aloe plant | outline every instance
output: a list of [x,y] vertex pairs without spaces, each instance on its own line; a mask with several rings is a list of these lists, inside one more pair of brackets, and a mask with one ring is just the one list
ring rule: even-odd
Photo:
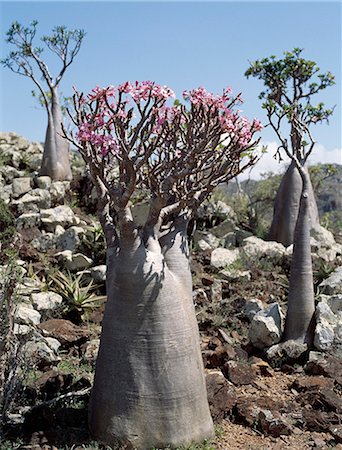
[[93,279],[86,285],[82,280],[83,274],[74,275],[69,272],[66,274],[60,271],[54,273],[49,275],[49,281],[50,289],[62,296],[65,302],[65,312],[76,312],[83,321],[86,318],[89,312],[97,308],[106,300],[106,296],[103,295],[99,296],[94,293],[100,286],[94,284]]

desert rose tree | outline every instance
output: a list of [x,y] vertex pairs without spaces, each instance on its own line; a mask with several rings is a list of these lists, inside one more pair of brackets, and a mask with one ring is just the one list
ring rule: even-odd
[[[91,431],[98,440],[113,446],[117,441],[139,449],[174,447],[200,441],[213,435],[213,425],[208,406],[197,324],[192,299],[192,282],[190,269],[187,227],[190,218],[200,204],[219,183],[229,180],[255,161],[252,151],[257,143],[253,141],[253,134],[262,127],[257,119],[250,123],[233,109],[240,99],[232,97],[229,89],[216,97],[202,88],[183,93],[186,103],[175,101],[171,107],[168,103],[174,94],[169,88],[147,81],[133,84],[128,82],[117,87],[96,88],[87,96],[77,93],[74,98],[76,114],[73,119],[78,131],[68,137],[78,148],[89,167],[92,179],[97,189],[99,217],[105,233],[107,245],[107,301],[89,413]],[[139,187],[148,192],[150,201],[149,213],[144,226],[137,226],[132,217],[130,199]]]
[[[313,106],[312,98],[326,88],[334,84],[334,76],[329,72],[323,74],[315,62],[305,59],[301,56],[302,49],[297,48],[290,52],[285,52],[283,58],[278,59],[274,56],[255,61],[245,73],[246,77],[253,76],[263,81],[265,89],[258,97],[263,100],[263,107],[266,111],[269,124],[275,132],[280,143],[277,153],[280,159],[290,151],[291,162],[283,178],[277,194],[274,206],[274,215],[268,239],[279,242],[286,246],[293,244],[295,229],[303,185],[301,176],[292,155],[302,164],[303,170],[307,173],[306,161],[313,149],[312,125],[328,120],[334,110],[325,108],[323,102]],[[307,174],[307,188],[311,227],[319,223],[318,211],[310,178]],[[285,149],[283,139],[287,136]]]
[[[288,301],[288,307],[285,324],[284,341],[293,340],[310,346],[313,340],[314,328],[314,314],[315,310],[312,265],[310,238],[310,229],[318,220],[318,215],[309,174],[306,165],[307,160],[313,149],[315,143],[310,128],[312,124],[328,120],[333,111],[325,108],[322,102],[316,106],[311,105],[311,97],[334,83],[334,76],[329,72],[317,75],[317,83],[311,79],[320,71],[315,62],[306,60],[301,57],[302,49],[296,49],[291,53],[286,52],[284,59],[277,60],[273,57],[254,62],[245,74],[255,76],[263,80],[267,90],[259,96],[265,100],[263,106],[266,110],[269,122],[279,140],[278,153],[284,152],[290,159],[291,163],[281,183],[276,199],[274,210],[274,216],[270,237],[281,242],[285,245],[294,244],[290,271]],[[283,132],[285,121],[289,127],[289,139]]]
[[60,103],[58,89],[64,73],[72,63],[80,49],[85,34],[83,30],[69,30],[63,26],[56,26],[50,36],[44,36],[40,39],[57,57],[60,61],[60,69],[56,76],[52,76],[47,65],[42,58],[44,48],[35,46],[34,42],[38,22],[34,21],[27,28],[17,22],[13,23],[7,34],[7,42],[17,48],[1,61],[2,65],[21,75],[31,78],[38,89],[40,98],[47,111],[48,121],[42,163],[39,175],[48,175],[54,180],[71,180],[72,176],[69,159],[69,143],[62,135],[62,126],[63,118]]

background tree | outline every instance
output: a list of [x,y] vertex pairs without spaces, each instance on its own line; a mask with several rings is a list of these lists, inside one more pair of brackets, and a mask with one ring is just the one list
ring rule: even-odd
[[64,26],[58,26],[54,28],[50,36],[43,36],[41,39],[52,52],[56,54],[61,62],[61,69],[54,78],[51,74],[47,65],[42,59],[44,48],[35,46],[34,42],[38,21],[34,21],[27,28],[17,22],[13,23],[7,34],[7,42],[16,47],[16,51],[11,51],[7,57],[1,61],[2,65],[21,75],[31,78],[37,87],[39,92],[38,97],[47,110],[48,120],[43,156],[40,174],[49,176],[54,180],[70,180],[72,176],[69,160],[69,143],[62,135],[61,124],[63,120],[58,91],[58,87],[65,72],[72,62],[79,51],[85,34],[83,30],[69,30]]
[[[311,103],[311,97],[323,89],[333,84],[333,75],[329,72],[317,75],[319,82],[312,82],[311,78],[319,71],[315,62],[304,60],[301,56],[302,49],[294,49],[293,53],[286,52],[284,59],[278,60],[273,56],[254,63],[246,73],[247,76],[253,75],[263,80],[267,89],[259,95],[265,99],[263,106],[266,110],[269,123],[276,133],[280,142],[278,153],[284,152],[291,160],[290,166],[283,179],[277,194],[274,211],[274,218],[271,230],[271,237],[282,242],[286,245],[290,244],[292,235],[294,245],[290,271],[287,315],[285,325],[284,340],[294,340],[311,345],[313,339],[315,310],[310,235],[310,229],[313,223],[318,221],[317,207],[314,201],[313,192],[309,174],[306,165],[307,160],[313,149],[315,143],[309,127],[315,123],[327,120],[332,113],[332,109],[325,109],[322,103],[315,107]],[[289,140],[283,134],[281,128],[285,120],[289,126]],[[311,83],[307,86],[309,79]]]
[[[315,62],[302,58],[302,49],[296,48],[291,52],[285,52],[283,59],[278,59],[274,56],[253,62],[244,75],[257,77],[263,81],[266,89],[258,96],[264,100],[262,107],[266,110],[269,125],[273,128],[280,142],[277,153],[280,160],[284,154],[291,154],[291,162],[278,190],[274,206],[274,216],[270,231],[269,238],[282,243],[286,246],[291,245],[294,240],[294,232],[298,215],[302,188],[302,178],[292,157],[295,156],[307,173],[306,162],[314,147],[315,142],[310,129],[312,125],[320,122],[327,121],[333,112],[333,109],[327,109],[322,102],[315,107],[312,103],[312,97],[324,89],[334,84],[334,77],[330,72],[319,74],[319,68]],[[312,227],[319,222],[318,212],[310,179],[308,176],[307,192],[309,197],[309,214]]]
[[[69,135],[69,140],[77,146],[87,164],[98,195],[98,211],[107,241],[107,301],[90,405],[90,428],[97,439],[110,445],[118,440],[139,449],[173,447],[200,441],[212,435],[213,427],[207,402],[198,330],[192,298],[192,282],[190,269],[187,228],[190,217],[218,184],[227,181],[255,162],[253,134],[262,127],[256,119],[251,124],[232,109],[240,101],[230,95],[230,90],[225,90],[222,96],[214,96],[202,88],[182,93],[191,106],[176,101],[173,106],[167,106],[167,100],[175,94],[168,88],[147,81],[133,84],[128,82],[117,87],[96,88],[87,97],[77,92],[74,98],[76,114],[73,120],[78,129],[77,133]],[[148,217],[144,225],[139,227],[133,222],[129,199],[138,188],[149,193],[150,205]],[[244,155],[249,155],[243,164]]]

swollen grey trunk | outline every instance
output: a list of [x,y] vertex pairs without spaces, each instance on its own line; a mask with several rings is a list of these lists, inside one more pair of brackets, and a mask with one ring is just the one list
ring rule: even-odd
[[[278,190],[274,205],[274,214],[269,235],[269,240],[280,242],[286,247],[294,243],[294,235],[299,209],[303,185],[302,179],[294,162],[291,163],[282,180]],[[310,178],[306,166],[304,170],[308,178],[308,185],[307,189],[308,199],[309,218],[311,223],[310,228],[319,223],[319,219],[317,206]]]
[[290,272],[288,302],[288,308],[285,325],[284,340],[295,340],[310,345],[312,344],[314,329],[314,314],[315,310],[313,280],[311,251],[310,238],[310,197],[308,191],[310,180],[307,172],[303,170],[302,176],[304,181],[300,204],[298,217],[295,228],[293,253]]
[[63,181],[72,179],[72,175],[69,158],[69,144],[67,140],[62,137],[62,129],[61,125],[63,120],[61,109],[59,102],[57,88],[53,88],[52,92],[51,103],[48,112],[48,124],[46,134],[42,163],[40,171],[40,175],[46,175],[50,176],[52,180],[58,180]]
[[108,299],[104,316],[100,348],[96,366],[96,374],[90,402],[90,428],[96,439],[113,446],[118,441],[139,449],[163,448],[169,445],[175,447],[201,441],[213,435],[213,425],[208,406],[197,323],[192,298],[192,286],[185,224],[179,223],[160,240],[150,237],[146,243],[139,236],[132,242],[122,242],[119,250],[108,248],[107,273],[107,289]]

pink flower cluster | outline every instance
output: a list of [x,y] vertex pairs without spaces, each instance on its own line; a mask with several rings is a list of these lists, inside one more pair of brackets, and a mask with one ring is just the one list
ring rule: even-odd
[[123,93],[130,94],[135,102],[139,104],[142,100],[146,101],[150,98],[158,100],[166,100],[171,97],[175,98],[175,94],[171,89],[166,86],[162,86],[155,83],[149,80],[140,82],[136,81],[134,85],[128,81],[126,83],[119,85],[118,90]]
[[99,149],[102,156],[105,157],[110,152],[117,154],[119,151],[119,147],[117,141],[112,136],[107,134],[103,134],[103,129],[104,121],[101,126],[98,122],[89,123],[91,122],[84,122],[79,125],[78,133],[77,131],[76,137],[79,143],[84,143],[88,142]]
[[[187,109],[178,102],[173,106],[167,106],[166,101],[175,96],[174,92],[166,86],[161,86],[149,80],[145,81],[132,83],[128,81],[116,87],[110,86],[103,88],[97,86],[85,97],[79,95],[79,106],[82,113],[82,119],[79,124],[76,136],[81,145],[88,142],[99,150],[104,157],[109,153],[118,154],[120,147],[117,139],[121,142],[129,128],[134,128],[131,121],[134,116],[133,108],[129,111],[127,105],[132,98],[136,105],[135,110],[141,116],[141,120],[150,121],[153,134],[160,134],[165,130],[165,138],[169,140],[170,130],[177,130],[184,123],[193,120],[202,120],[204,112],[207,121],[215,129],[219,123],[222,135],[227,133],[231,142],[245,148],[251,143],[254,132],[262,130],[262,124],[257,118],[251,123],[245,118],[240,116],[240,111],[233,110],[234,106],[242,102],[240,94],[234,98],[232,94],[232,89],[228,87],[224,90],[222,95],[214,95],[202,87],[188,91],[183,92],[183,98],[191,103],[191,110]],[[141,114],[140,102],[152,100],[147,111]],[[116,138],[112,137],[119,130],[120,135]]]
[[[153,108],[152,112],[155,116],[155,123],[153,129],[153,133],[159,134],[162,130],[164,124],[167,122],[170,124],[174,122],[175,119],[181,115],[181,106],[175,106],[169,107],[165,105],[165,104],[159,107]],[[184,124],[185,118],[181,116],[179,121]]]
[[223,95],[215,95],[209,92],[203,87],[199,87],[190,91],[183,91],[183,98],[190,101],[193,106],[201,105],[206,108],[213,107],[217,109],[222,109],[226,107],[228,101],[231,99],[230,95],[232,92],[232,88],[228,87],[224,90]]

